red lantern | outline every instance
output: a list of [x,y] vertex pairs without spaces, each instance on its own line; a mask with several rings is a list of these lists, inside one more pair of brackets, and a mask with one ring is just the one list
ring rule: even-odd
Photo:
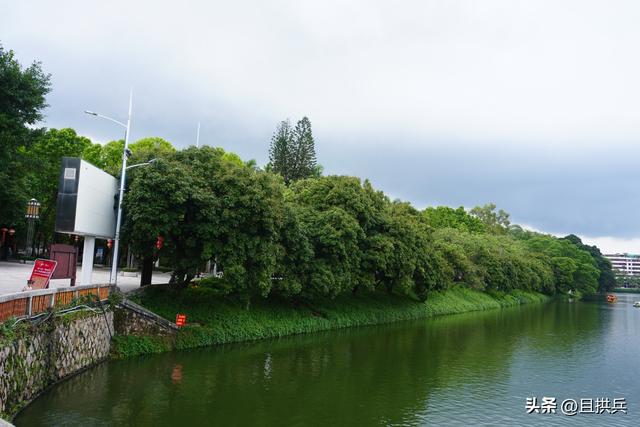
[[112,239],[108,239],[107,242],[107,248],[110,249],[112,248],[113,244],[113,243]]
[[159,250],[163,247],[164,239],[162,236],[158,236],[157,239],[155,246],[157,250]]
[[185,314],[179,313],[176,316],[176,324],[178,327],[182,327],[186,325],[187,320],[187,316]]

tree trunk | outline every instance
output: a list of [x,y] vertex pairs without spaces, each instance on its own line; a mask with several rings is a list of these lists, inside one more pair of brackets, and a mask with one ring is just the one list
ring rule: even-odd
[[153,257],[145,257],[142,262],[142,266],[141,283],[140,281],[141,286],[149,285],[152,283],[153,261]]

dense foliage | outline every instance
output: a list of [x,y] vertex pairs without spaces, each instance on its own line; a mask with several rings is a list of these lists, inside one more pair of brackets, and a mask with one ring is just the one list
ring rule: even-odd
[[577,246],[581,249],[590,253],[595,261],[598,269],[601,273],[598,279],[598,290],[603,292],[606,291],[611,291],[616,287],[617,283],[616,275],[613,271],[611,261],[605,258],[598,247],[594,245],[587,245],[583,244],[580,238],[572,234],[564,238]]
[[225,276],[247,295],[268,295],[272,286],[272,277],[279,251],[278,236],[282,226],[284,205],[281,182],[276,175],[258,172],[255,168],[238,161],[237,156],[230,155],[221,149],[192,147],[173,154],[149,167],[137,170],[125,200],[125,232],[135,252],[143,256],[155,254],[154,243],[158,235],[164,238],[163,256],[171,260],[178,283],[188,282],[197,272],[201,265],[209,259],[218,258],[224,267]]
[[483,291],[506,292],[521,289],[549,294],[575,292],[587,294],[609,287],[610,264],[603,262],[597,250],[586,246],[576,237],[559,238],[523,230],[510,224],[509,215],[490,204],[470,210],[439,207],[419,211],[406,203],[392,201],[366,181],[344,176],[330,176],[298,180],[286,186],[278,176],[233,159],[221,149],[191,147],[168,155],[154,167],[139,170],[133,180],[126,201],[128,239],[138,253],[157,256],[153,243],[157,235],[165,236],[163,254],[175,264],[177,283],[187,283],[207,260],[215,259],[224,272],[224,279],[207,281],[209,286],[247,298],[272,295],[307,300],[373,292],[384,292],[423,300],[431,293],[457,285]]
[[4,49],[0,44],[0,184],[0,225],[8,226],[17,224],[22,221],[26,204],[29,199],[27,188],[28,182],[23,171],[32,167],[22,155],[42,133],[42,129],[33,128],[42,116],[42,111],[46,106],[45,96],[50,90],[50,77],[42,71],[40,64],[35,62],[26,68],[22,67],[15,58],[13,51]]

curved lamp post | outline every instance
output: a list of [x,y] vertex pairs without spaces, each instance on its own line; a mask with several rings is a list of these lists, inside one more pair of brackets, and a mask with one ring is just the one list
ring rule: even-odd
[[122,206],[125,181],[127,167],[126,164],[128,155],[128,144],[130,132],[132,109],[132,91],[131,89],[129,102],[128,117],[126,124],[112,118],[90,111],[86,111],[84,113],[108,120],[125,128],[125,139],[122,160],[122,169],[121,174],[118,207],[114,244],[114,248],[112,266],[110,277],[110,284],[117,285],[117,275],[119,248],[119,241],[122,216]]

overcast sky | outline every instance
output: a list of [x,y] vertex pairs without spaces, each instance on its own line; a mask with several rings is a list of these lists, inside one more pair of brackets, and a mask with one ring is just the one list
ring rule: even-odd
[[318,159],[328,174],[348,174],[367,178],[393,198],[409,200],[419,207],[442,204],[467,207],[492,202],[511,213],[514,222],[553,234],[575,233],[606,250],[640,252],[640,169],[640,55],[640,3],[632,1],[544,0],[422,1],[103,1],[0,1],[0,42],[25,64],[38,59],[53,77],[44,126],[72,128],[101,143],[122,137],[119,127],[81,113],[86,108],[125,120],[130,86],[134,92],[133,140],[147,136],[162,136],[180,148],[195,143],[197,123],[201,121],[201,141],[266,163],[269,140],[278,121],[308,116],[312,121]]

